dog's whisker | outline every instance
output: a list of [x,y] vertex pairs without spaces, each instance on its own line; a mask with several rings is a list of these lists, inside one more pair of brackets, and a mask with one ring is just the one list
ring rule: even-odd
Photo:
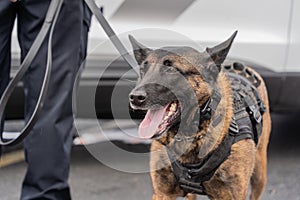
[[120,80],[129,82],[133,83],[137,82],[135,80],[125,79],[121,78]]

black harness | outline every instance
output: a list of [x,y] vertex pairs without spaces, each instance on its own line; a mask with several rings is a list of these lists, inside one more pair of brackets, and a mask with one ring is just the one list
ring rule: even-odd
[[178,161],[174,152],[167,148],[167,152],[170,160],[173,171],[177,179],[179,185],[185,193],[194,193],[202,195],[206,195],[203,185],[203,182],[208,181],[213,176],[215,172],[219,167],[227,158],[230,154],[232,144],[238,141],[236,139],[238,132],[237,124],[234,123],[235,120],[233,119],[228,133],[219,147],[209,154],[201,163],[191,164],[183,164]]
[[[206,195],[205,189],[202,183],[211,179],[211,178],[222,163],[227,159],[230,154],[232,145],[237,142],[246,139],[253,139],[256,145],[257,145],[262,129],[262,115],[265,111],[265,107],[257,90],[258,84],[254,84],[254,81],[248,80],[248,76],[244,76],[229,68],[226,72],[232,84],[232,92],[234,104],[234,116],[232,119],[228,132],[220,145],[206,156],[200,163],[192,164],[184,164],[178,161],[175,153],[170,148],[166,148],[168,156],[170,160],[172,169],[177,180],[178,184],[185,193],[193,193],[202,195]],[[220,117],[213,117],[215,111],[221,99],[220,92],[214,91],[211,97],[204,106],[200,109],[200,122],[212,118],[211,124],[216,127],[220,122]],[[242,68],[243,72],[246,68]]]

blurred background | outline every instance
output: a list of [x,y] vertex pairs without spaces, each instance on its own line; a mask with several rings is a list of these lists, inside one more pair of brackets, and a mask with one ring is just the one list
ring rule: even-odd
[[[224,1],[212,0],[151,0],[103,0],[95,2],[103,9],[104,15],[127,48],[132,54],[127,34],[133,35],[138,41],[151,48],[157,48],[162,46],[179,45],[191,46],[202,51],[208,46],[213,46],[227,39],[235,30],[239,31],[229,55],[230,59],[246,64],[256,69],[263,77],[267,85],[270,101],[273,124],[269,152],[268,182],[263,199],[300,199],[300,150],[299,139],[300,95],[299,91],[300,79],[300,67],[298,60],[300,49],[300,12],[300,2],[293,0],[268,0],[262,1],[256,0],[248,1],[228,0]],[[132,121],[128,106],[128,93],[135,86],[136,75],[123,60],[110,42],[99,24],[93,18],[91,24],[89,35],[88,55],[85,68],[79,81],[79,86],[75,104],[77,118],[75,122],[78,136],[74,137],[74,143],[70,182],[74,199],[139,199],[143,198],[151,199],[152,188],[150,178],[146,172],[148,165],[148,155],[134,159],[119,154],[119,149],[135,153],[147,153],[149,149],[149,141],[142,141],[137,138],[137,125],[139,121],[139,113],[134,113]],[[4,155],[1,160],[0,177],[0,194],[5,194],[3,199],[18,199],[25,168],[22,145],[11,148],[4,148]],[[7,109],[7,117],[5,131],[11,133],[17,132],[22,128],[23,122],[24,95],[21,82],[10,100]],[[13,34],[12,53],[13,51],[11,75],[14,76],[19,64],[19,56],[20,52],[16,36],[16,30]],[[141,173],[130,173],[135,170]],[[110,160],[108,164],[106,158]]]

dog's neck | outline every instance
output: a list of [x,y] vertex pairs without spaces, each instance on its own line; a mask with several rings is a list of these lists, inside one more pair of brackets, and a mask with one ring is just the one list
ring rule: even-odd
[[[210,119],[202,120],[200,121],[198,133],[196,130],[193,134],[187,133],[177,133],[171,130],[168,134],[172,139],[166,144],[168,148],[172,149],[173,152],[177,154],[178,160],[182,163],[198,163],[202,161],[207,155],[218,147],[224,138],[229,128],[233,114],[233,101],[231,95],[230,83],[228,81],[226,77],[223,73],[220,73],[217,82],[217,88],[216,88],[222,97],[215,111]],[[219,121],[216,123],[214,122]]]

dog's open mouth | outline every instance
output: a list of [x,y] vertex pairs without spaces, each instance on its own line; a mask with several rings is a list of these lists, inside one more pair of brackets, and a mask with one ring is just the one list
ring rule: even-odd
[[176,122],[180,115],[180,105],[178,101],[173,101],[164,107],[160,109],[149,109],[145,117],[141,123],[139,127],[139,136],[142,138],[148,139],[152,139],[159,138],[166,131]]

